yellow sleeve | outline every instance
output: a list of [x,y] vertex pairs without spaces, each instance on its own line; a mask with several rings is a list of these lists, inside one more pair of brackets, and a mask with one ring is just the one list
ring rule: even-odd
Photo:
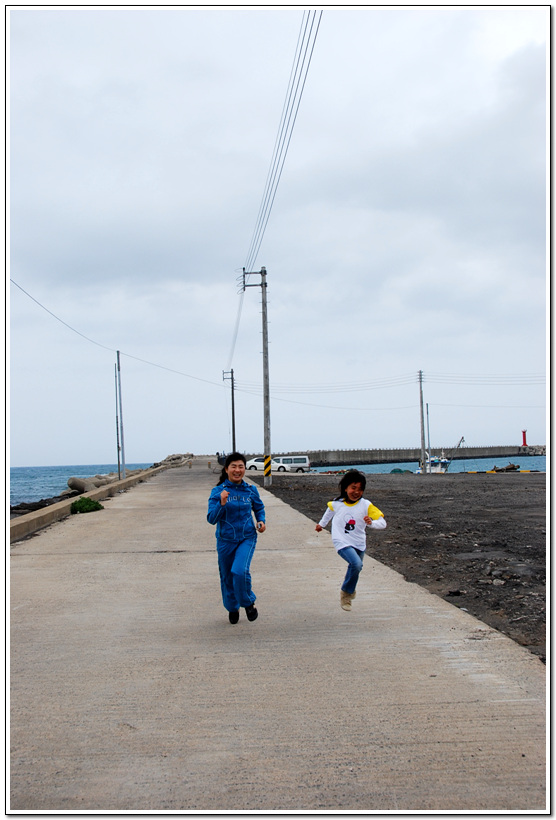
[[333,503],[334,502],[331,501],[327,502],[327,506],[330,510],[334,511],[334,508]]
[[369,506],[367,514],[372,520],[376,520],[381,517],[384,517],[383,513],[375,506],[373,504],[369,504]]

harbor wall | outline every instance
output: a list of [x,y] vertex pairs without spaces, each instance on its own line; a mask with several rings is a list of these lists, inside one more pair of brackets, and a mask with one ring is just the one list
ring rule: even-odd
[[[419,462],[421,457],[421,448],[394,448],[387,449],[320,450],[306,451],[312,466],[331,466],[413,462]],[[546,455],[546,446],[510,446],[474,447],[461,447],[453,453],[454,447],[440,448],[432,448],[432,456],[445,456],[454,460],[486,458],[498,459],[502,458],[511,460],[521,456]],[[273,455],[283,455],[277,452]]]
[[83,493],[78,496],[52,504],[41,509],[18,516],[10,521],[10,544],[32,534],[45,527],[63,519],[71,514],[71,504],[79,498],[85,497],[98,501],[104,500],[118,493],[126,490],[168,468],[169,464],[161,464],[160,466],[139,472],[129,477],[102,486],[95,490]]

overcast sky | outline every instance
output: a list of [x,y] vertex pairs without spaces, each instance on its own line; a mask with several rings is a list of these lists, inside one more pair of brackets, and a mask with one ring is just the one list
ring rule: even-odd
[[[243,452],[263,452],[261,288],[247,288],[241,301],[236,280],[246,262],[271,160],[303,16],[303,8],[203,10],[177,8],[13,8],[9,13],[10,221],[10,296],[11,462],[14,466],[112,463],[116,462],[115,351],[120,350],[126,462],[153,462],[177,452],[212,453],[231,450],[231,389],[222,372],[234,368],[237,446]],[[546,71],[549,6],[324,9],[301,104],[270,219],[253,271],[267,268],[272,451],[420,446],[418,371],[422,371],[432,446],[453,447],[463,435],[468,446],[521,444],[523,428],[530,444],[545,444],[546,290]],[[234,331],[241,303],[239,330],[234,348]]]

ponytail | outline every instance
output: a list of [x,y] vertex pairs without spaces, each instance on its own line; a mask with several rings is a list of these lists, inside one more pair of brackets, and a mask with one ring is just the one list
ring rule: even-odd
[[244,455],[235,451],[227,456],[222,469],[219,480],[217,482],[216,486],[222,484],[227,478],[227,474],[226,470],[232,462],[237,461],[241,461],[246,465],[246,459]]

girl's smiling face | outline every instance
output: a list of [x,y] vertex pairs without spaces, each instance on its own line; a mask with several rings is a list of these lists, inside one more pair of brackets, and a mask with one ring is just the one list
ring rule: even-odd
[[227,478],[234,483],[241,483],[245,474],[246,467],[243,461],[238,460],[230,463],[226,469]]
[[363,489],[361,483],[357,482],[355,483],[351,483],[346,489],[346,495],[348,499],[352,504],[360,500],[363,495]]

